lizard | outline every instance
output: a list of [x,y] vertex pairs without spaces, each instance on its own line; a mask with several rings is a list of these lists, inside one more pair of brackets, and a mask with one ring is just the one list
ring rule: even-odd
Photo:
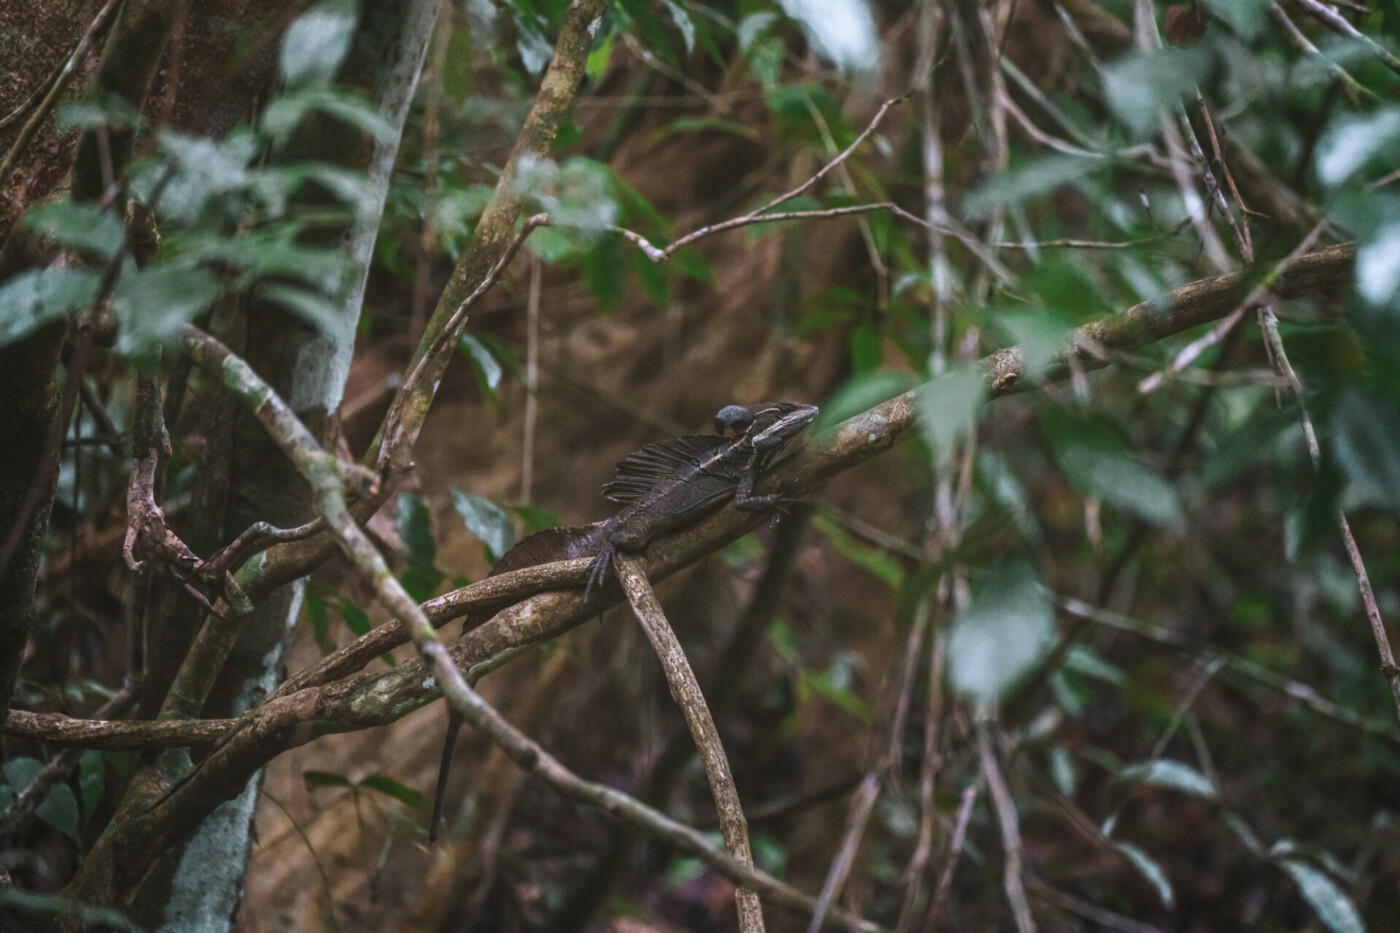
[[614,517],[585,526],[548,529],[526,537],[500,559],[490,573],[495,574],[554,561],[589,556],[594,558],[585,589],[585,603],[603,582],[617,551],[642,551],[653,537],[694,522],[730,500],[739,510],[760,511],[781,505],[779,494],[754,494],[755,482],[781,452],[815,418],[818,408],[793,401],[747,405],[728,405],[715,415],[715,435],[686,435],[650,444],[631,454],[617,465],[617,477],[603,486],[603,497],[624,506]]
[[[645,446],[617,464],[617,477],[602,487],[605,498],[625,506],[611,518],[582,527],[558,527],[537,532],[521,540],[497,561],[490,575],[567,559],[594,557],[583,598],[586,604],[596,586],[601,585],[618,551],[640,551],[653,537],[689,524],[730,501],[740,510],[757,511],[782,506],[780,494],[755,494],[755,481],[817,415],[818,407],[794,402],[725,406],[714,416],[715,435],[685,435]],[[444,804],[449,766],[461,720],[454,714],[449,717],[429,833],[429,843],[435,841]]]

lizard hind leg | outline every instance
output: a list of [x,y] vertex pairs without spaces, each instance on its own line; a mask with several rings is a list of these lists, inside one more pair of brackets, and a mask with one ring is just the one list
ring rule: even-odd
[[585,590],[584,603],[588,602],[595,587],[601,587],[606,577],[614,557],[617,552],[616,546],[610,543],[605,543],[593,561]]

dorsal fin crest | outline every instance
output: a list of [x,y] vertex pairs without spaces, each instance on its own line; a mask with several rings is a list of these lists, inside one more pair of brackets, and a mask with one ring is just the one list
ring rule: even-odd
[[675,478],[713,454],[716,450],[729,446],[733,440],[715,435],[684,435],[650,444],[632,453],[617,465],[617,477],[603,486],[603,497],[622,504],[637,499],[661,482]]

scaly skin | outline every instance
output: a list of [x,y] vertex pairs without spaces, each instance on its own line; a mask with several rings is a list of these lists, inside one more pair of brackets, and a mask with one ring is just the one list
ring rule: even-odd
[[685,436],[645,447],[619,464],[618,478],[603,488],[606,496],[627,505],[608,520],[581,528],[550,529],[525,538],[498,562],[492,574],[557,560],[588,556],[596,557],[585,590],[585,601],[603,581],[618,551],[641,551],[653,537],[689,524],[731,500],[738,509],[753,511],[776,507],[782,501],[778,495],[753,495],[754,483],[771,462],[817,415],[817,407],[792,403],[762,403],[749,406],[728,405],[715,416],[716,435]]

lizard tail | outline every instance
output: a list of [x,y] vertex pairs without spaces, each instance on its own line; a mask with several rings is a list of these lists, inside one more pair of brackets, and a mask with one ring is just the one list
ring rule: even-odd
[[583,527],[559,527],[542,530],[524,538],[502,556],[492,569],[489,576],[561,560],[587,556],[595,553],[594,538],[597,532],[596,527],[591,525]]

